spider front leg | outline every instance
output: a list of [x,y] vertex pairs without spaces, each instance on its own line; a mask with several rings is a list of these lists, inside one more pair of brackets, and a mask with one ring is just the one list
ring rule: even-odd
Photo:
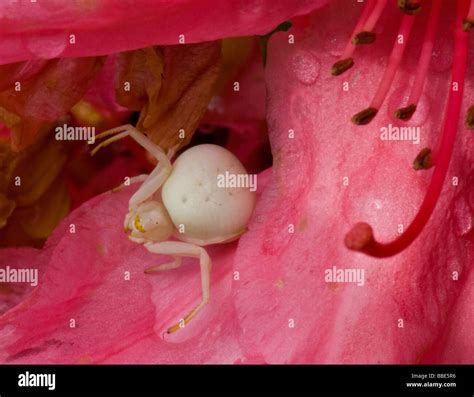
[[[198,305],[181,320],[177,323],[168,328],[167,333],[171,333],[175,332],[184,326],[208,303],[210,296],[210,282],[211,260],[205,249],[197,245],[182,242],[168,241],[167,242],[151,243],[146,243],[145,246],[150,252],[160,254],[168,255],[176,257],[192,257],[199,258],[201,270],[201,280],[202,296],[200,304]],[[145,272],[150,272],[150,270],[155,268],[150,268],[145,270]]]
[[134,127],[128,124],[104,132],[96,136],[96,140],[113,135],[101,143],[90,152],[93,156],[99,149],[108,145],[111,143],[129,136],[135,140],[139,144],[157,159],[158,163],[153,171],[144,181],[142,185],[134,194],[131,198],[129,204],[129,208],[135,208],[141,203],[151,197],[160,188],[171,172],[171,164],[170,159],[162,149]]
[[133,194],[129,201],[129,209],[136,208],[141,203],[152,197],[154,193],[158,191],[162,185],[167,179],[171,172],[171,165],[168,160],[169,165],[167,164],[158,163],[154,170],[150,173],[138,190]]
[[158,265],[147,268],[146,268],[144,272],[148,274],[165,270],[175,269],[180,267],[182,263],[182,261],[181,257],[175,257],[173,262]]
[[118,192],[122,190],[125,186],[129,186],[133,184],[143,182],[147,179],[149,175],[147,174],[142,174],[130,178],[127,184],[125,181],[118,186],[112,189],[112,192]]

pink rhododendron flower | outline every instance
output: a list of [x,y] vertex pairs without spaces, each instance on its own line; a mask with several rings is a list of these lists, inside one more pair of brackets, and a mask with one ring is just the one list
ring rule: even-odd
[[[236,1],[223,2],[199,0],[165,3],[143,1],[142,7],[131,7],[129,2],[115,2],[30,5],[22,2],[0,6],[6,18],[1,28],[0,62],[8,63],[41,58],[98,56],[155,45],[176,45],[183,34],[187,45],[234,36],[266,34],[288,18],[292,21],[291,31],[274,33],[269,40],[265,68],[251,46],[245,62],[217,89],[199,126],[201,132],[230,131],[225,145],[253,172],[259,171],[257,204],[246,233],[236,242],[206,247],[213,262],[210,303],[184,329],[168,335],[165,329],[200,302],[200,283],[195,259],[186,259],[181,268],[149,275],[143,269],[169,260],[130,241],[123,231],[123,221],[134,186],[92,197],[128,171],[134,174],[148,161],[135,148],[129,165],[120,156],[83,184],[84,193],[73,184],[74,210],[55,230],[42,249],[6,248],[1,251],[0,264],[19,267],[26,262],[39,271],[39,286],[15,288],[8,284],[0,313],[0,361],[16,363],[471,363],[474,352],[472,340],[474,291],[473,260],[473,138],[469,107],[474,103],[473,81],[465,71],[473,69],[472,50],[468,44],[470,16],[469,1],[421,3],[415,1],[403,12],[392,2],[369,0],[364,3],[343,1]],[[115,86],[106,84],[114,64],[110,57],[97,91],[89,91],[85,99],[113,120],[127,114],[110,96]],[[155,73],[154,86],[140,85],[150,113],[161,84],[160,73]],[[265,120],[273,159],[273,166],[263,171],[265,147]],[[155,48],[147,52],[159,66],[161,56],[181,50]],[[340,269],[354,269],[357,280],[333,279]],[[412,134],[404,138],[388,132],[402,129]],[[209,95],[210,85],[195,95]],[[70,34],[75,34],[75,44],[69,44]],[[179,57],[163,61],[167,66]],[[150,136],[160,140],[158,131]]]
[[[408,249],[391,258],[377,259],[345,249],[341,241],[357,220],[369,221],[382,242],[397,237],[399,223],[406,228],[416,214],[432,176],[415,172],[410,164],[422,146],[434,146],[440,134],[446,101],[438,98],[440,90],[449,94],[450,80],[449,68],[435,63],[427,73],[427,84],[416,113],[410,121],[404,122],[396,119],[393,114],[405,101],[410,90],[413,68],[411,63],[423,42],[423,31],[414,33],[393,86],[377,116],[366,128],[348,122],[351,116],[367,106],[384,73],[385,63],[378,60],[387,56],[398,28],[393,22],[403,18],[397,7],[387,7],[379,24],[385,28],[368,51],[358,49],[355,65],[341,80],[327,73],[341,54],[352,28],[348,22],[356,19],[360,7],[347,7],[344,19],[339,16],[341,2],[334,2],[319,12],[300,20],[295,20],[292,32],[299,40],[294,46],[290,45],[286,34],[276,34],[270,44],[266,76],[268,94],[267,113],[274,160],[273,179],[259,203],[249,233],[241,238],[234,267],[241,272],[243,282],[234,284],[234,294],[240,323],[245,331],[242,341],[244,352],[261,351],[264,360],[270,362],[366,363],[470,362],[474,347],[468,338],[445,351],[446,334],[457,334],[450,312],[456,307],[464,325],[473,321],[468,298],[459,298],[473,288],[468,279],[473,256],[472,239],[472,209],[474,196],[470,186],[472,175],[472,135],[457,118],[459,136],[443,193],[429,223],[420,236]],[[365,270],[365,285],[327,283],[321,275],[332,266],[339,268],[357,267]],[[421,143],[379,140],[381,128],[390,124],[397,126],[415,126],[421,128]],[[439,22],[439,32],[452,31],[455,8],[446,10]],[[324,25],[327,20],[337,20],[341,32],[334,38]],[[473,103],[471,81],[466,80],[465,103]],[[294,140],[288,140],[288,129],[295,130]],[[453,281],[453,271],[462,274],[459,281]],[[453,186],[451,179],[456,176],[462,182]],[[294,233],[288,233],[288,225],[294,225]],[[295,328],[287,327],[290,319],[294,321]],[[399,329],[399,319],[404,320],[404,327]],[[349,90],[342,89],[346,80]],[[437,51],[448,51],[435,46]]]

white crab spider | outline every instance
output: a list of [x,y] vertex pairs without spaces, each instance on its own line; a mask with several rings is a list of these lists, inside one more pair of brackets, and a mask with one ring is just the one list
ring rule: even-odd
[[[145,273],[177,268],[181,263],[181,257],[199,257],[201,270],[202,298],[200,304],[176,324],[168,328],[168,333],[174,332],[185,325],[208,303],[210,295],[210,282],[211,260],[203,246],[229,242],[239,238],[245,231],[255,205],[255,193],[244,187],[221,188],[217,183],[218,175],[227,172],[238,175],[247,173],[240,161],[228,150],[217,145],[205,144],[192,147],[181,154],[172,165],[170,159],[174,153],[173,149],[166,155],[164,151],[131,125],[124,125],[99,134],[96,138],[115,135],[98,145],[90,154],[93,154],[102,147],[127,136],[131,137],[155,157],[159,162],[149,175],[142,175],[132,178],[133,182],[143,182],[141,186],[130,199],[128,212],[125,218],[124,226],[131,240],[143,244],[150,252],[172,256],[175,261],[145,269]],[[181,241],[168,241],[172,237]]]

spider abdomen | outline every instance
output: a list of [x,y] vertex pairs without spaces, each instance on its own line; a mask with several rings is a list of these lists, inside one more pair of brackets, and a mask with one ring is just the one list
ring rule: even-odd
[[224,148],[216,145],[206,144],[193,147],[182,153],[174,163],[171,174],[162,187],[162,200],[176,228],[186,237],[193,239],[207,241],[224,241],[244,231],[252,213],[255,203],[256,176],[248,175],[243,165],[231,152]]

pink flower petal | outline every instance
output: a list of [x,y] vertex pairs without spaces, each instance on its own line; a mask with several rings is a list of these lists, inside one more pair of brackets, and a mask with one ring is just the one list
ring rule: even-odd
[[185,35],[185,43],[192,43],[215,40],[222,38],[267,33],[284,20],[307,13],[322,6],[328,0],[300,0],[296,3],[285,0],[233,0],[229,1],[209,0],[196,0],[166,1],[142,0],[138,2],[130,0],[107,0],[99,2],[65,2],[61,0],[55,0],[32,2],[28,0],[21,0],[0,5],[0,14],[6,17],[2,19],[0,47],[0,63],[11,63],[28,59],[64,57],[78,57],[105,54],[157,45],[179,44],[179,35]]
[[[231,298],[232,263],[237,243],[209,247],[208,252],[213,261],[212,284],[212,302],[184,329],[169,336],[164,331],[193,308],[200,301],[200,273],[195,260],[185,258],[182,268],[149,276],[142,272],[145,268],[158,263],[165,263],[169,258],[149,253],[143,246],[129,241],[123,230],[123,217],[126,213],[129,199],[135,188],[128,188],[118,193],[106,193],[89,201],[71,214],[54,232],[36,263],[42,270],[37,288],[19,304],[0,316],[0,333],[3,337],[0,346],[0,358],[2,362],[19,363],[140,362],[171,363],[234,362],[242,359],[237,337],[239,330]],[[31,263],[31,249],[20,251],[20,262]],[[11,250],[4,250],[1,257],[10,258]],[[71,320],[75,321],[75,328],[70,328]],[[71,233],[71,224],[75,226],[75,233]],[[130,272],[130,280],[126,280],[126,272]]]
[[[412,68],[403,66],[393,85],[399,89],[392,92],[375,119],[366,127],[351,125],[350,116],[367,107],[383,73],[382,57],[388,58],[401,14],[394,6],[383,15],[383,32],[369,49],[360,49],[355,67],[340,79],[330,76],[330,70],[348,39],[358,14],[357,7],[346,8],[343,16],[340,11],[345,1],[333,3],[311,17],[294,20],[295,45],[289,45],[286,34],[276,34],[270,41],[266,80],[268,92],[267,114],[274,161],[272,181],[259,202],[249,232],[240,241],[234,267],[240,274],[240,281],[234,284],[235,303],[243,332],[241,340],[244,354],[252,354],[267,362],[365,363],[397,363],[438,362],[441,357],[429,353],[439,347],[439,336],[448,329],[456,336],[449,314],[468,285],[463,281],[453,281],[452,274],[457,270],[464,281],[470,276],[473,251],[471,239],[474,197],[468,195],[472,169],[464,165],[470,163],[472,134],[464,134],[458,142],[442,197],[426,229],[407,251],[387,259],[376,259],[347,250],[343,244],[344,235],[355,222],[363,220],[373,225],[378,238],[383,241],[394,239],[399,223],[407,226],[413,218],[426,190],[430,174],[412,171],[411,163],[422,146],[433,146],[439,133],[445,104],[440,95],[447,96],[450,82],[449,71],[429,73],[425,96],[409,125],[421,127],[421,144],[379,140],[380,128],[389,124],[402,125],[391,116],[403,99]],[[365,269],[365,285],[325,283],[325,270],[333,267]],[[450,361],[464,361],[473,354],[472,346],[459,341],[472,338],[472,328],[461,327],[461,339],[448,344],[450,351],[446,353]],[[417,59],[422,34],[406,55],[407,66]],[[470,295],[460,300],[459,318],[468,317]],[[452,15],[445,16],[439,32],[447,32]],[[456,188],[450,182],[451,176],[457,176],[461,182]],[[473,103],[472,89],[467,91],[466,103]],[[328,21],[340,31],[336,36],[328,27]],[[347,92],[342,89],[342,81],[348,81],[351,88]],[[289,129],[294,129],[295,139],[288,139]],[[346,175],[349,179],[349,186],[342,185]],[[399,319],[403,319],[404,327],[399,329]],[[294,225],[294,233],[289,233],[289,225]]]
[[117,103],[115,95],[115,81],[117,69],[117,56],[112,56],[108,56],[103,67],[98,74],[93,83],[85,94],[83,99],[84,99],[99,109],[101,114],[111,118],[114,117],[119,118],[128,115],[128,110]]
[[[0,269],[21,269],[25,268],[32,269],[37,269],[35,263],[30,259],[38,255],[38,250],[31,248],[9,248],[3,250],[0,259]],[[30,284],[11,282],[6,283],[2,282],[0,285],[0,314],[2,314],[21,302],[26,296],[34,290],[34,286]]]
[[462,290],[453,309],[450,313],[446,322],[448,325],[444,330],[430,355],[430,361],[446,364],[446,363],[463,364],[472,364],[474,354],[474,350],[472,342],[472,335],[474,327],[474,314],[472,309],[474,306],[474,274],[471,270],[463,283]]

